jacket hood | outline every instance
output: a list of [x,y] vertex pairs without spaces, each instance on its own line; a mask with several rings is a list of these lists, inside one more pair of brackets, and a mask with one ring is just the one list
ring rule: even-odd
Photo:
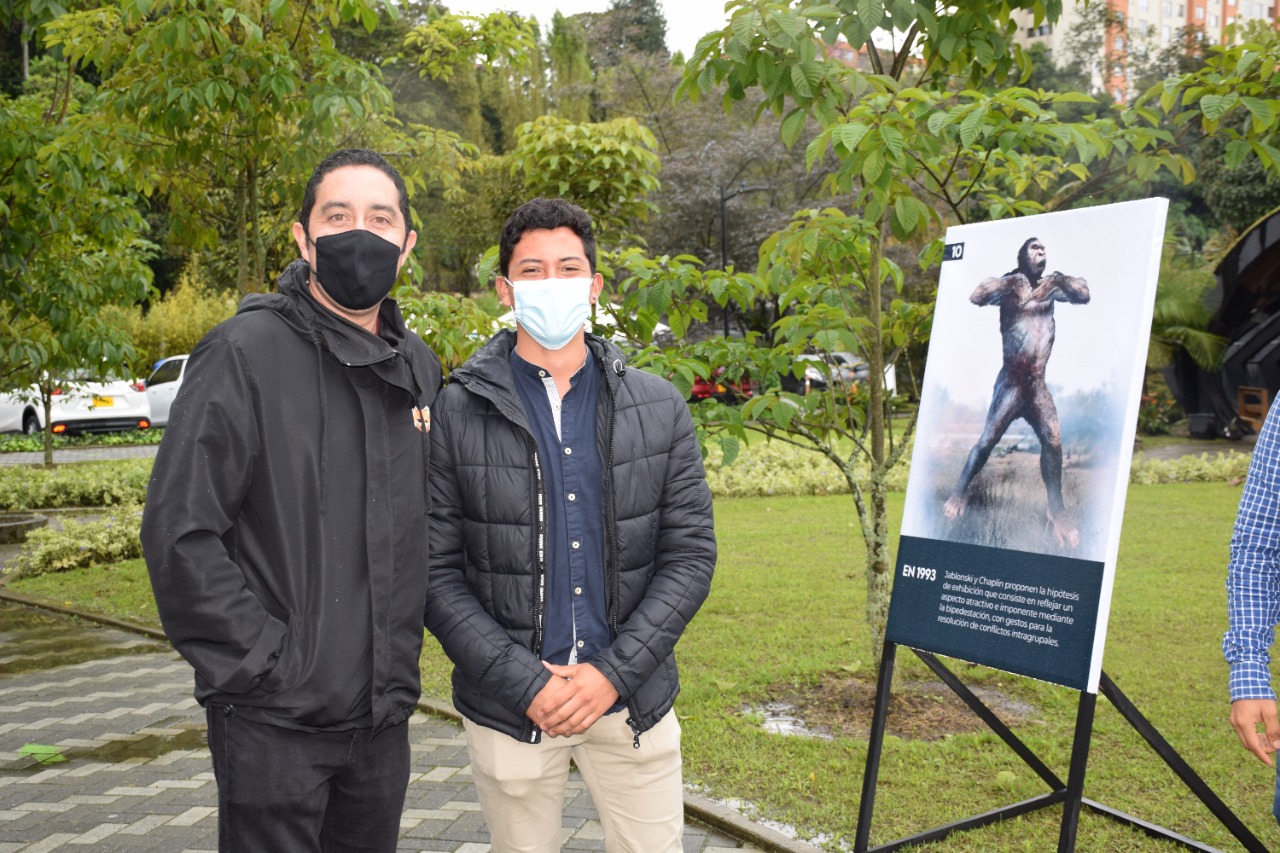
[[309,290],[310,268],[306,260],[297,259],[289,265],[278,280],[278,293],[252,294],[243,299],[236,313],[240,314],[263,310],[274,312],[299,334],[308,340],[318,343],[346,366],[366,366],[389,358],[393,350],[399,350],[409,334],[397,303],[389,298],[384,300],[379,310],[381,328],[378,335],[374,335],[334,314],[319,303]]

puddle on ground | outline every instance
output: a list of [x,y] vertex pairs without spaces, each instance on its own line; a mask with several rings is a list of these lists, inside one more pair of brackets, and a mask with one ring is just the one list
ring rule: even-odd
[[44,670],[91,660],[127,655],[170,651],[169,645],[145,637],[80,620],[0,601],[0,676]]
[[82,760],[115,763],[134,758],[155,758],[176,750],[207,749],[206,729],[203,725],[191,726],[188,717],[181,726],[174,726],[175,734],[154,734],[135,741],[114,741],[101,746],[85,748],[71,748],[61,753],[67,761]]
[[763,706],[747,708],[746,714],[761,715],[763,721],[761,727],[768,733],[824,739],[833,739],[830,733],[810,729],[798,715],[799,710],[795,705],[781,702],[770,702]]

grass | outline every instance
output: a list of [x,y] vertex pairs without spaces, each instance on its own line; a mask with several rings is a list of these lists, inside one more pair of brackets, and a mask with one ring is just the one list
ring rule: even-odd
[[[684,727],[685,781],[712,797],[748,801],[764,816],[851,846],[867,744],[853,737],[822,740],[767,734],[749,709],[834,675],[873,674],[863,609],[862,550],[849,496],[717,500],[717,527],[722,552],[711,597],[679,645],[684,690],[676,706]],[[1239,746],[1227,722],[1226,669],[1218,646],[1225,626],[1224,585],[1227,542],[1240,488],[1200,483],[1130,488],[1110,622],[1105,670],[1268,849],[1280,849],[1280,832],[1270,814],[1272,774]],[[957,734],[929,741],[886,740],[871,843],[880,843],[1038,795],[1046,789],[993,734]],[[1085,796],[1224,850],[1239,847],[1107,703],[1099,699]],[[957,661],[952,664],[966,683],[1000,689],[1036,710],[1014,729],[1057,774],[1066,778],[1078,693]],[[105,571],[94,569],[12,582],[18,591],[155,624],[155,613],[140,560]],[[945,851],[1040,851],[1056,849],[1060,809],[1048,810],[916,849]],[[1086,812],[1079,830],[1080,850],[1159,851],[1180,849]],[[447,665],[434,642],[426,641],[423,657],[424,693],[447,698]],[[926,669],[908,652],[900,652],[895,683],[926,678]],[[901,512],[902,494],[892,494],[894,524]]]

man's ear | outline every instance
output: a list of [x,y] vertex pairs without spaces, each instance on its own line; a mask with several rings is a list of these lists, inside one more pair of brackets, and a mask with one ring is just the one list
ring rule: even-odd
[[301,257],[314,267],[312,260],[308,243],[309,242],[303,225],[299,222],[295,222],[292,227],[292,234],[295,240]]
[[417,236],[415,231],[410,230],[407,235],[397,263],[397,272],[403,267],[416,243]]
[[513,288],[509,280],[500,275],[495,277],[495,289],[502,305],[508,308],[514,308],[514,299]]
[[593,277],[590,292],[590,302],[593,304],[597,303],[603,288],[603,275],[597,272]]

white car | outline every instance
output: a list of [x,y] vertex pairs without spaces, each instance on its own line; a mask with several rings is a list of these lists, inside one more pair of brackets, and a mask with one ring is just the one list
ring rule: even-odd
[[16,391],[0,395],[0,433],[15,433],[36,434],[43,430],[43,409],[38,397],[33,391],[22,393]]
[[[125,380],[93,381],[75,378],[55,387],[51,401],[50,420],[53,434],[69,434],[147,429],[151,426],[150,405],[142,383]],[[0,394],[0,432],[40,433],[44,428],[43,408],[37,387],[33,385],[24,390]]]
[[151,425],[150,405],[142,383],[123,380],[91,381],[77,379],[68,382],[55,390],[52,400],[50,419],[53,434],[124,431],[134,429],[148,429]]
[[145,384],[153,427],[166,427],[172,404],[182,381],[188,356],[178,355],[160,360]]

